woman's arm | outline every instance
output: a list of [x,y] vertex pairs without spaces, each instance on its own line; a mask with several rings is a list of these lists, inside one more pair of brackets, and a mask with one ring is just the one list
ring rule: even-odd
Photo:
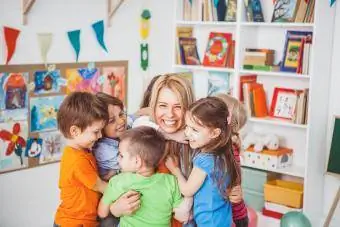
[[140,195],[138,192],[134,191],[129,191],[123,195],[113,203],[110,205],[109,209],[112,214],[116,217],[120,217],[126,215],[130,215],[132,214],[140,208]]
[[188,179],[189,180],[186,180],[181,171],[179,167],[174,162],[173,158],[169,157],[168,157],[166,161],[166,165],[170,172],[177,177],[178,182],[180,190],[183,195],[187,197],[190,197],[194,195],[202,185],[207,175],[202,169],[195,167],[193,167],[192,171]]

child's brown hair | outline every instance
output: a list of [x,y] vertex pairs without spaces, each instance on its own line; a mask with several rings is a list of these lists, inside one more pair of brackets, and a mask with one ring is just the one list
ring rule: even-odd
[[107,122],[108,118],[108,109],[104,107],[99,99],[94,95],[90,93],[86,92],[73,92],[66,97],[63,101],[58,111],[57,116],[58,128],[65,138],[71,138],[70,131],[71,126],[75,126],[79,127],[82,131],[93,124],[96,121],[104,120],[103,121]]
[[[193,121],[202,126],[213,129],[218,127],[221,131],[220,135],[214,139],[211,140],[208,144],[201,148],[202,149],[207,150],[215,155],[214,163],[215,169],[214,179],[217,184],[222,195],[226,195],[226,189],[222,186],[226,179],[226,174],[230,175],[230,183],[228,188],[231,188],[239,184],[240,173],[239,168],[237,168],[236,162],[234,158],[232,147],[231,134],[231,128],[228,122],[229,113],[227,105],[219,98],[215,97],[208,97],[199,100],[193,103],[189,108],[189,115]],[[224,174],[217,174],[218,171]]]
[[153,128],[145,126],[141,126],[129,130],[124,133],[121,137],[121,141],[128,140],[129,144],[129,152],[135,155],[139,155],[144,162],[147,167],[151,167],[156,169],[160,161],[163,157],[165,149],[166,142],[164,136],[159,132]]
[[104,106],[108,107],[108,105],[118,106],[119,107],[123,110],[124,110],[124,106],[122,101],[119,99],[115,97],[102,92],[99,92],[94,95],[102,102]]

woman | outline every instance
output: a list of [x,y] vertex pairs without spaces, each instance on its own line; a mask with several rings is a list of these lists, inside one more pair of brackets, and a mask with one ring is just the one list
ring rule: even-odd
[[[195,100],[191,85],[189,81],[174,74],[168,74],[159,77],[154,83],[151,92],[150,102],[149,105],[151,109],[151,118],[168,137],[176,136],[176,141],[170,140],[167,143],[167,154],[178,158],[183,175],[187,177],[190,173],[191,169],[192,153],[194,152],[190,149],[189,145],[181,142],[175,142],[177,141],[181,141],[185,139],[184,134],[185,120],[184,122],[185,113],[189,107]],[[125,215],[133,212],[137,209],[136,205],[135,196],[134,199],[125,198],[121,198],[114,203],[111,207],[111,211],[115,216]],[[231,202],[238,202],[242,197],[239,188],[235,188],[229,197]],[[164,164],[159,165],[159,172],[168,172],[168,171]],[[181,226],[181,223],[173,223],[173,226]],[[178,138],[179,134],[182,138]]]

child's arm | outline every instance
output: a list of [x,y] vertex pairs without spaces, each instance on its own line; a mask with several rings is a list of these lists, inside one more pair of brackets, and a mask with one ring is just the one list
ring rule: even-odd
[[240,185],[236,185],[238,186],[233,187],[230,191],[229,190],[227,195],[231,203],[238,203],[242,201],[243,200],[243,196],[242,187]]
[[182,222],[187,222],[190,218],[190,213],[193,203],[193,198],[191,197],[184,197],[182,203],[177,207],[173,209],[174,214],[174,218],[179,221]]
[[188,180],[186,180],[181,171],[179,167],[174,162],[173,158],[169,157],[168,157],[166,161],[166,165],[170,172],[177,177],[178,182],[180,190],[183,195],[187,197],[190,197],[194,195],[202,185],[207,175],[203,170],[194,166]]
[[98,215],[100,218],[104,218],[107,217],[110,211],[110,205],[112,204],[108,204],[108,206],[103,200],[105,199],[102,197],[99,203],[98,209],[97,211]]
[[95,184],[92,189],[93,190],[101,193],[105,193],[104,192],[107,186],[107,183],[99,178],[98,176]]

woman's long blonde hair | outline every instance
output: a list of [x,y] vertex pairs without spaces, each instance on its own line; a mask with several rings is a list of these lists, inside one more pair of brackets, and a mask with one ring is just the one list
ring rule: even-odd
[[[155,120],[155,112],[157,104],[159,94],[161,89],[167,88],[174,92],[178,98],[182,109],[182,123],[181,130],[185,125],[184,116],[189,107],[195,100],[191,84],[188,80],[182,78],[175,73],[173,74],[166,74],[159,77],[153,86],[151,94],[150,102],[150,106],[152,111],[152,119]],[[186,176],[188,176],[191,170],[192,152],[188,144],[183,144],[173,141],[167,141],[166,145],[166,149],[165,156],[170,155],[179,158],[183,173]],[[183,151],[182,155],[178,154]]]

